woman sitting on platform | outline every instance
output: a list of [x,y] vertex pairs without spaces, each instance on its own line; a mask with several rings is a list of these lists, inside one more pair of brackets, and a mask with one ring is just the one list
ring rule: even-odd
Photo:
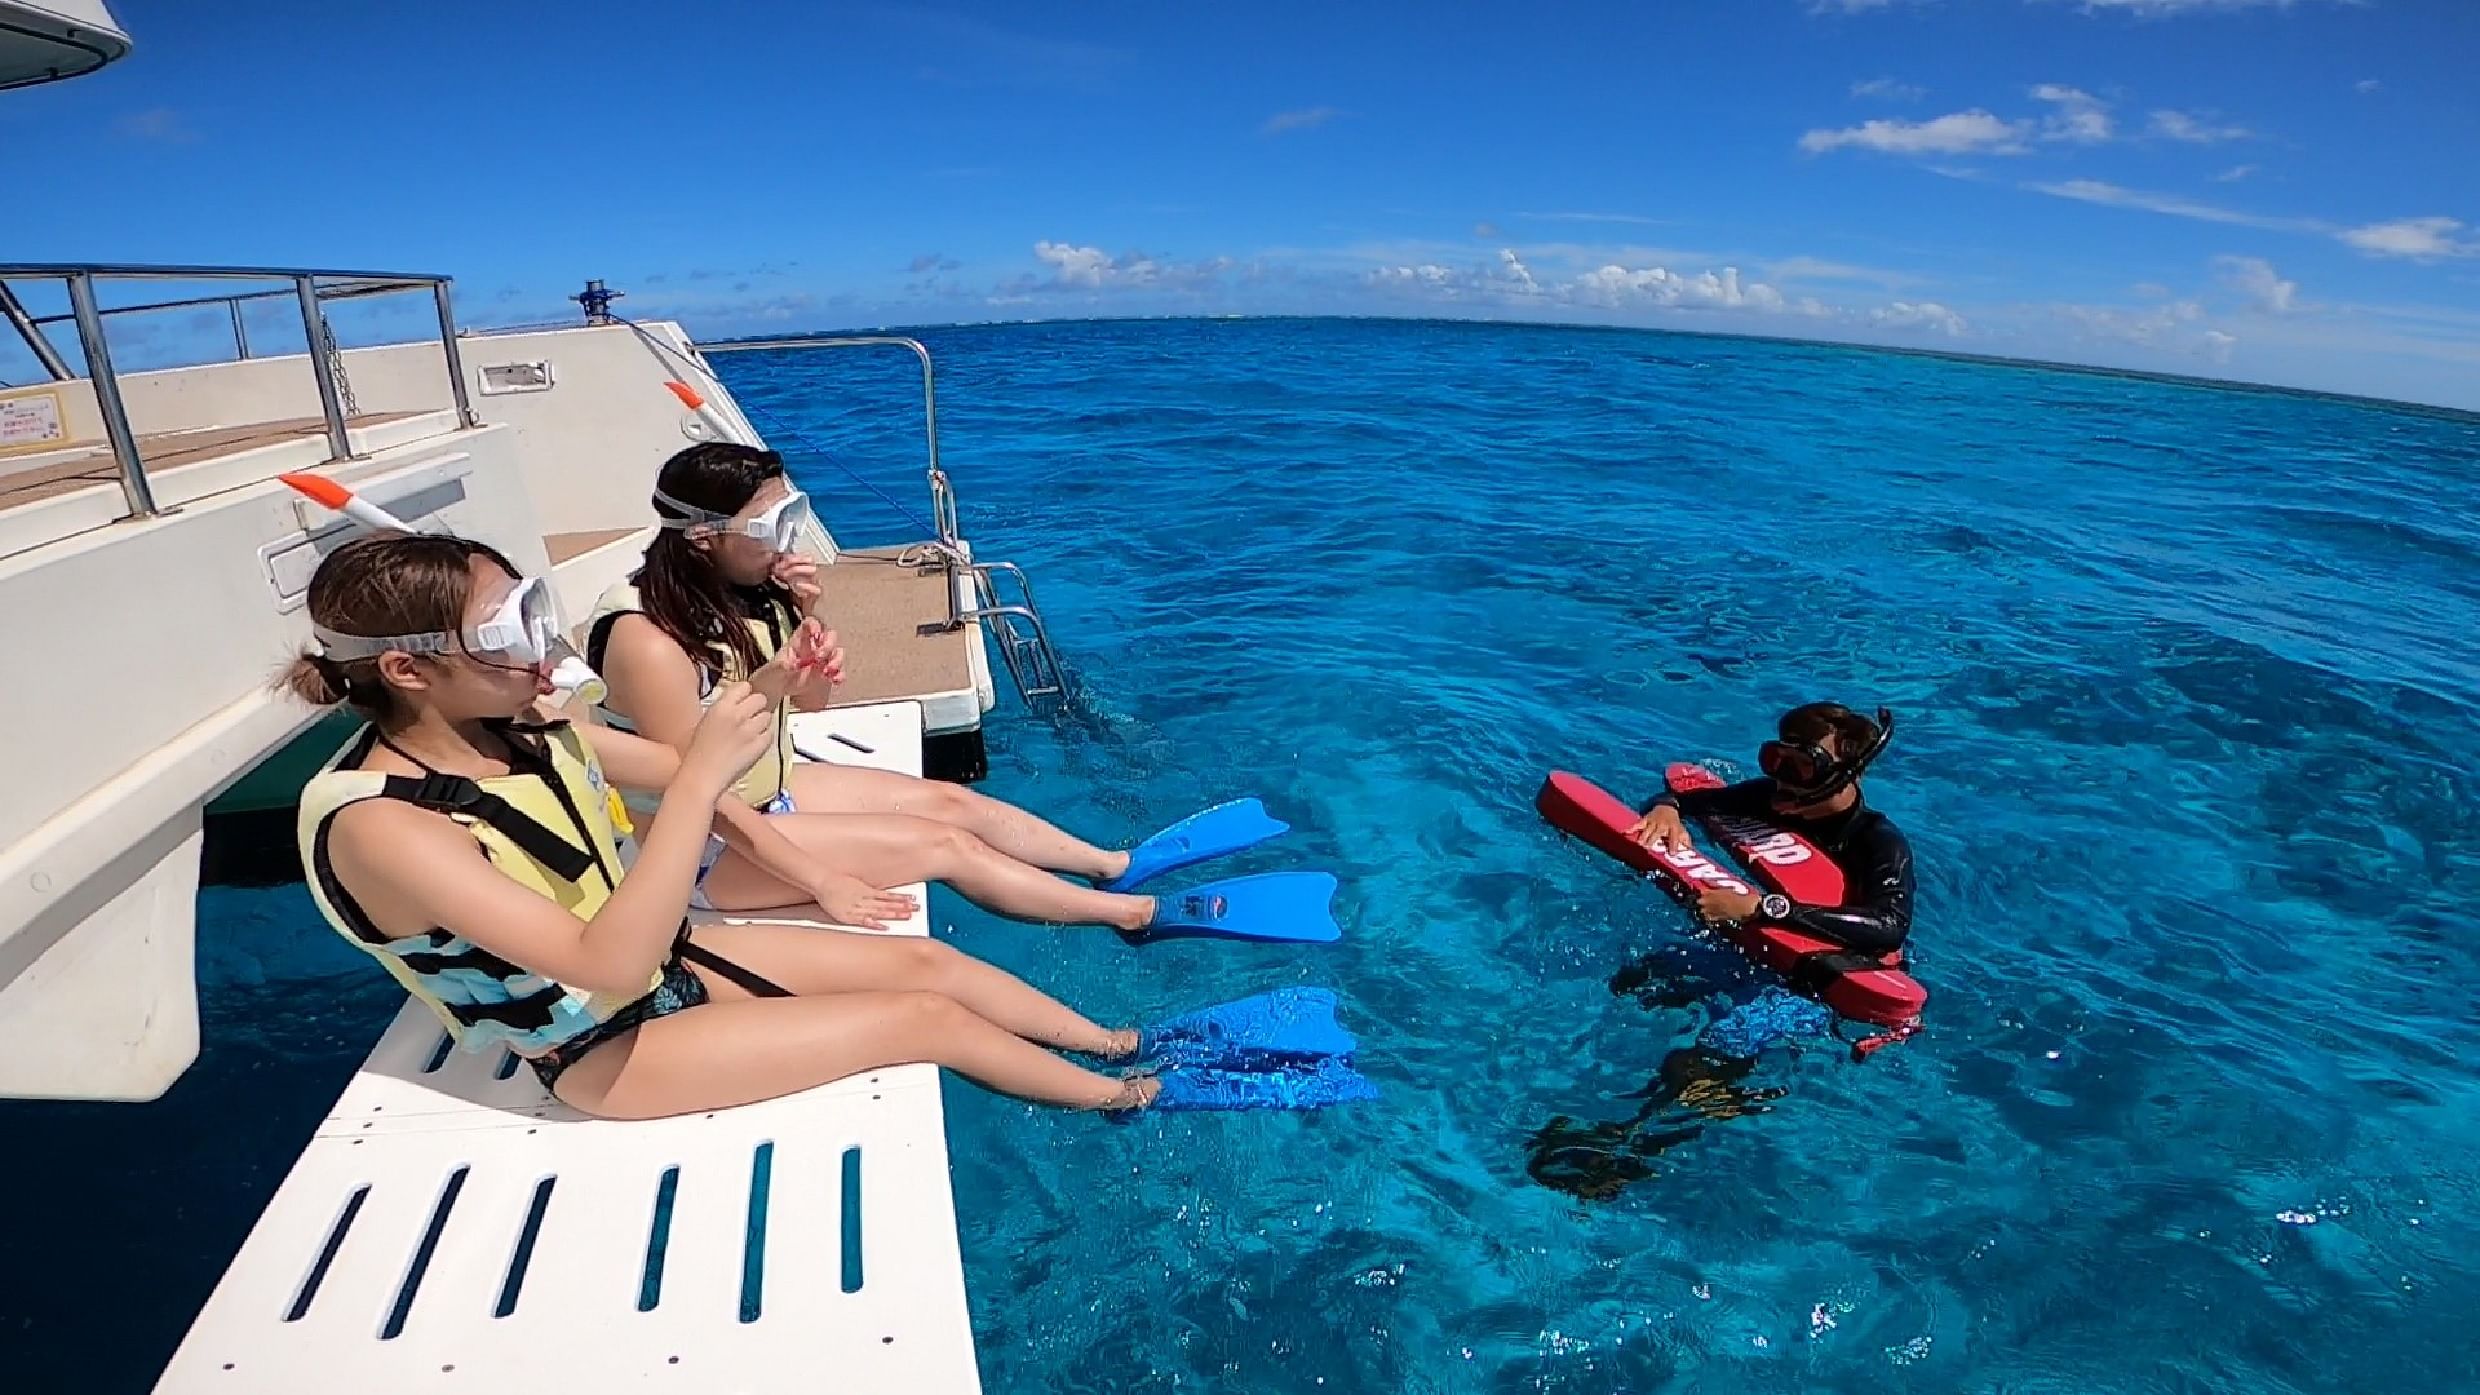
[[[1104,1029],[1002,971],[927,939],[889,938],[784,924],[689,926],[684,918],[714,817],[746,770],[775,748],[779,704],[796,677],[789,657],[717,686],[680,750],[626,734],[543,719],[561,629],[545,581],[523,578],[491,547],[451,537],[386,533],[349,542],[323,560],[307,591],[317,648],[292,663],[284,682],[312,704],[350,703],[371,721],[302,792],[298,837],[310,893],[334,929],[380,962],[467,1047],[504,1047],[523,1057],[557,1098],[591,1115],[637,1119],[756,1102],[891,1064],[932,1061],[1018,1097],[1082,1109],[1313,1107],[1367,1094],[1341,1057],[1351,1045],[1331,1021],[1331,996],[1294,989],[1136,1031]],[[621,868],[614,786],[662,794],[633,865]],[[1055,1050],[1150,1064],[1150,1072],[1117,1079],[1062,1059]]]
[[699,872],[700,905],[726,911],[817,901],[837,923],[873,928],[911,912],[910,900],[885,889],[917,881],[942,881],[991,910],[1029,920],[1106,925],[1135,933],[1154,918],[1155,899],[1066,882],[1055,871],[1107,885],[1130,871],[1130,854],[1095,847],[1022,810],[954,784],[794,757],[789,728],[790,710],[823,708],[842,677],[843,653],[811,608],[820,595],[819,564],[797,548],[810,509],[775,453],[732,443],[703,443],[676,453],[660,471],[653,498],[661,529],[636,576],[604,593],[588,625],[585,656],[609,687],[601,715],[613,726],[682,749],[715,695],[787,651],[803,664],[801,679],[772,712],[773,738],[723,807],[722,820],[748,834],[738,847],[713,846]]

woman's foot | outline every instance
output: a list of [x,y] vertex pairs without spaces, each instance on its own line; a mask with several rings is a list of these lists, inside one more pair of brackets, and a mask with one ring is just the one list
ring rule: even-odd
[[1131,865],[1132,852],[1123,850],[1106,850],[1103,854],[1102,864],[1097,873],[1089,879],[1098,885],[1110,883],[1125,875]]
[[1141,1034],[1138,1029],[1128,1028],[1105,1031],[1106,1044],[1093,1054],[1102,1060],[1121,1061],[1133,1059],[1141,1048]]
[[1108,922],[1114,929],[1131,934],[1144,930],[1151,926],[1158,912],[1158,898],[1150,896],[1120,896],[1116,913]]
[[1143,1110],[1152,1104],[1160,1093],[1161,1083],[1157,1077],[1150,1075],[1127,1077],[1122,1081],[1119,1093],[1100,1107],[1104,1112],[1131,1113]]

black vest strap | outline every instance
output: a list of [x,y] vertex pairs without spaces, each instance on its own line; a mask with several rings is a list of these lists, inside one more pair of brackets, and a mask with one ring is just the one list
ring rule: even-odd
[[708,969],[757,998],[781,998],[794,996],[790,991],[750,969],[693,942],[689,937],[685,923],[676,941],[676,949],[681,958]]
[[525,997],[496,1003],[480,1004],[444,1003],[445,1008],[461,1025],[470,1027],[482,1022],[494,1022],[517,1031],[533,1031],[548,1025],[553,1020],[554,1010],[568,994],[556,982]]
[[559,879],[575,883],[598,864],[592,853],[578,848],[468,777],[434,773],[419,778],[391,775],[385,777],[381,795],[444,813],[472,818],[496,830]]

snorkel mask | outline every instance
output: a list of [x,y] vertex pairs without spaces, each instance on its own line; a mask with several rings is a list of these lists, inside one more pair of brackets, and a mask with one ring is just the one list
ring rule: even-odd
[[[522,578],[488,622],[457,634],[439,633],[384,637],[350,636],[312,624],[321,656],[338,663],[376,657],[391,650],[419,654],[443,654],[461,649],[481,662],[504,668],[531,668],[539,674],[547,661],[552,665],[546,679],[555,690],[596,705],[608,697],[608,687],[567,641],[556,595],[541,578]],[[297,492],[372,529],[411,533],[417,530],[343,486],[321,476],[293,472],[277,477]],[[485,655],[504,654],[509,662],[499,664]]]
[[1875,714],[1875,736],[1861,749],[1835,758],[1814,744],[1769,740],[1760,747],[1758,765],[1765,776],[1773,780],[1782,795],[1801,804],[1815,804],[1835,796],[1859,780],[1868,767],[1889,746],[1896,722],[1890,710],[1880,707]]
[[389,651],[434,656],[461,652],[490,667],[544,673],[554,687],[579,694],[591,703],[602,700],[601,681],[569,645],[556,594],[545,578],[522,578],[486,621],[458,632],[438,632],[378,637],[347,635],[313,624],[313,634],[323,656],[338,663],[374,658]]
[[[735,533],[758,540],[778,552],[794,551],[802,531],[815,515],[808,496],[798,489],[789,489],[786,496],[753,517],[738,521],[733,514],[702,508],[667,495],[658,487],[652,491],[653,501],[661,508],[682,516],[661,516],[658,521],[663,529],[686,532],[698,529],[709,529],[719,533]],[[781,459],[770,452],[769,460]]]

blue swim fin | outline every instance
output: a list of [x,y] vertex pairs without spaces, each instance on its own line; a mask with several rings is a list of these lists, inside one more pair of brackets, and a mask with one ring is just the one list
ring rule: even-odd
[[1331,990],[1313,987],[1291,987],[1177,1016],[1141,1031],[1138,1061],[1168,1066],[1197,1066],[1227,1069],[1278,1066],[1288,1061],[1353,1054],[1358,1042],[1335,1021],[1337,998]]
[[1281,872],[1242,877],[1205,884],[1180,894],[1160,896],[1152,922],[1142,930],[1120,933],[1132,945],[1179,938],[1209,938],[1277,942],[1330,942],[1341,938],[1330,904],[1339,883],[1328,873]]
[[1290,826],[1269,816],[1258,798],[1246,798],[1204,809],[1152,835],[1132,850],[1128,867],[1119,877],[1099,884],[1103,891],[1125,893],[1171,871],[1235,853],[1286,833]]
[[1114,1118],[1128,1118],[1139,1112],[1239,1111],[1244,1110],[1311,1110],[1379,1097],[1377,1086],[1340,1058],[1326,1057],[1265,1071],[1243,1072],[1197,1067],[1172,1069],[1160,1077],[1161,1090],[1147,1110],[1122,1112]]

